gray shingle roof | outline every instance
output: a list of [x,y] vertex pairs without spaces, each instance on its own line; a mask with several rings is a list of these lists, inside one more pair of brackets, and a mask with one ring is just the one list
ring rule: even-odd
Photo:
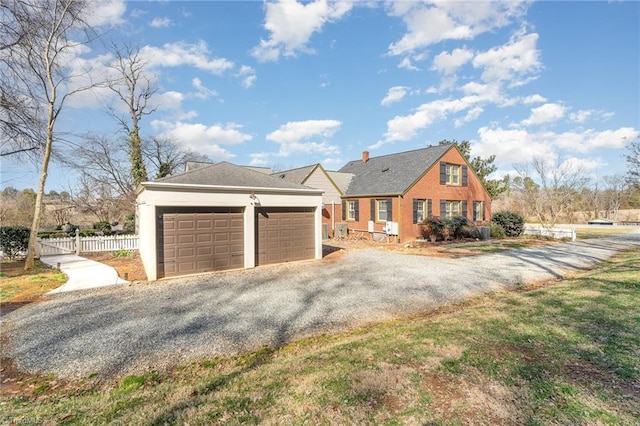
[[276,172],[269,175],[292,183],[296,183],[300,184],[308,177],[318,164],[311,165],[295,169],[288,170]]
[[397,195],[402,194],[407,190],[453,146],[449,145],[432,146],[425,148],[377,157],[370,157],[368,161],[364,162],[360,159],[351,161],[341,168],[338,172],[350,173],[354,175],[345,193],[346,196],[367,195]]
[[184,173],[156,180],[156,182],[183,184],[210,185],[243,187],[252,188],[289,189],[310,189],[309,187],[279,179],[251,169],[225,162],[221,162],[213,164],[201,166]]

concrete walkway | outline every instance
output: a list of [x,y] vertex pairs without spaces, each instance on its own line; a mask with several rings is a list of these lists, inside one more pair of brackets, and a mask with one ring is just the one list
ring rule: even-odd
[[63,254],[63,255],[41,256],[40,261],[52,267],[57,267],[68,276],[68,281],[61,286],[45,294],[54,294],[64,292],[108,286],[120,284],[128,284],[129,282],[119,278],[117,272],[113,267],[72,254]]

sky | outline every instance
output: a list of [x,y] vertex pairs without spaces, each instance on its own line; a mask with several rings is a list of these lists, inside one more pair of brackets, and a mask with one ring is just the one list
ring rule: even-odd
[[[206,155],[213,161],[286,169],[321,163],[328,170],[336,170],[368,150],[372,157],[426,147],[444,140],[471,141],[472,155],[495,156],[498,178],[536,157],[581,168],[593,178],[626,173],[626,145],[640,137],[640,3],[633,1],[388,1],[142,1],[100,0],[94,8],[93,21],[107,40],[137,46],[159,88],[153,100],[156,111],[141,121],[143,137],[163,136],[186,148]],[[115,134],[119,127],[104,111],[114,100],[104,91],[71,98],[59,120],[59,129],[74,134]],[[37,187],[39,165],[2,157],[2,187]],[[71,60],[98,75],[115,59],[102,45],[79,48]],[[75,175],[60,164],[52,163],[46,190],[65,190],[74,186]]]

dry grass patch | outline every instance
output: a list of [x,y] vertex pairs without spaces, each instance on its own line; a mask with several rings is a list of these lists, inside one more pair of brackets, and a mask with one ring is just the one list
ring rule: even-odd
[[49,291],[58,287],[67,281],[67,276],[60,271],[36,261],[35,268],[29,271],[24,271],[24,260],[17,261],[3,261],[0,265],[0,310],[5,314],[22,306],[29,303],[40,300],[41,296]]

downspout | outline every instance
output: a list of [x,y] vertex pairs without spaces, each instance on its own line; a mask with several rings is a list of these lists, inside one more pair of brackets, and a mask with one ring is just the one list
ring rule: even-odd
[[335,236],[335,204],[334,200],[331,201],[332,207],[331,221],[332,231],[332,236]]
[[398,198],[398,221],[397,219],[398,225],[398,230],[397,243],[400,243],[401,239],[402,229],[401,225],[402,223],[402,195],[399,195]]

